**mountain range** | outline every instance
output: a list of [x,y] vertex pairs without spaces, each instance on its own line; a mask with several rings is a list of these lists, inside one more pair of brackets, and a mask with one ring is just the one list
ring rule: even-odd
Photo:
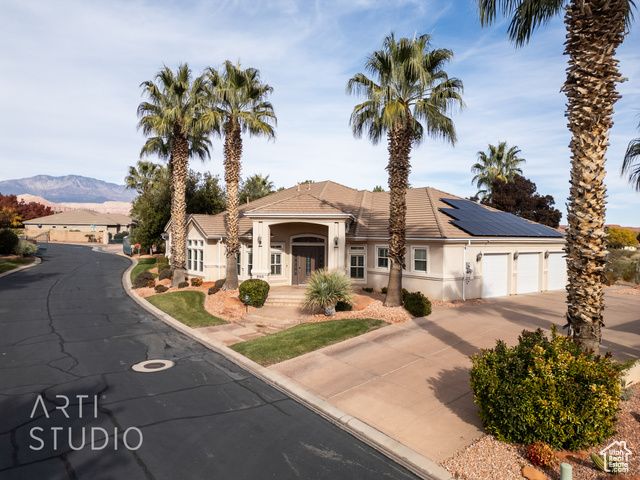
[[42,197],[52,202],[97,203],[112,201],[130,202],[136,197],[136,192],[132,190],[126,190],[125,186],[107,182],[93,178],[71,175],[56,177],[45,175],[38,175],[33,177],[11,180],[0,181],[0,193],[7,195],[11,194],[18,195],[27,194]]

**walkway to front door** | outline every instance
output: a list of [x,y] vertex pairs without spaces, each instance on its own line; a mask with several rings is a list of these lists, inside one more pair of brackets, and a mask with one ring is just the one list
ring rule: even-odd
[[324,268],[324,246],[302,246],[294,245],[292,248],[292,253],[293,259],[292,266],[293,270],[292,275],[292,284],[297,285],[306,284],[309,277],[313,271]]

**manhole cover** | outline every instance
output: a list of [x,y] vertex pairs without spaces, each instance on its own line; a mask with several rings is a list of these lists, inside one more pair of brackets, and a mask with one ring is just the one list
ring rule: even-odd
[[170,368],[174,366],[174,362],[167,360],[147,360],[134,365],[132,368],[134,371],[141,372],[153,372],[165,370]]

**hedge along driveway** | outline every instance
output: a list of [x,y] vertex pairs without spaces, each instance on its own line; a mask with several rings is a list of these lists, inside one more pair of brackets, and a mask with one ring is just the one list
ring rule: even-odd
[[178,291],[150,296],[145,299],[153,305],[189,327],[197,328],[224,324],[229,322],[214,316],[205,311],[204,306],[205,296],[203,292],[195,291],[186,291],[182,292]]

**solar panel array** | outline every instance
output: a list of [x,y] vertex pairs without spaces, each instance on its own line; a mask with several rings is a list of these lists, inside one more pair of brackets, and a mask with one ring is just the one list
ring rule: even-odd
[[469,200],[443,198],[440,200],[455,208],[440,208],[440,211],[453,218],[451,223],[474,236],[521,237],[564,237],[561,233],[544,225],[531,223],[517,216],[510,213],[490,210],[476,203]]

